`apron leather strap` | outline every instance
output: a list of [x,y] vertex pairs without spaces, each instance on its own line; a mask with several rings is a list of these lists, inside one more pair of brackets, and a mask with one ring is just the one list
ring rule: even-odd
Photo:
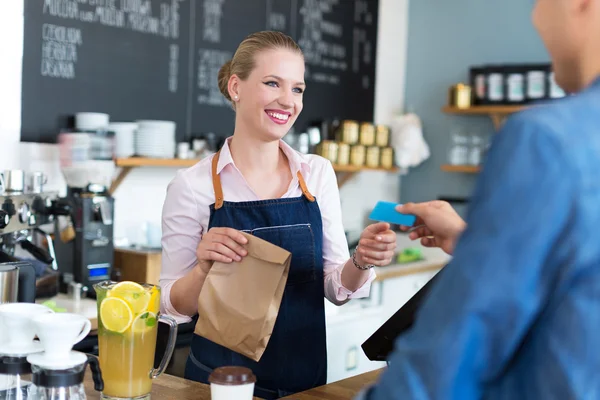
[[224,199],[223,194],[221,182],[219,174],[217,173],[217,169],[220,152],[220,149],[214,156],[212,162],[212,177],[213,187],[215,195],[215,209],[219,209],[222,207]]
[[[215,210],[220,209],[223,205],[224,198],[222,188],[220,177],[217,171],[218,162],[220,153],[220,149],[214,156],[212,162],[212,177],[213,187],[215,195]],[[309,202],[314,202],[315,198],[308,189],[304,179],[300,171],[298,171],[297,174],[298,181],[303,194]]]
[[310,193],[305,182],[303,177],[300,171],[298,171],[297,174],[298,181],[303,194],[304,194],[305,198],[311,202],[314,202],[315,200],[314,196]]

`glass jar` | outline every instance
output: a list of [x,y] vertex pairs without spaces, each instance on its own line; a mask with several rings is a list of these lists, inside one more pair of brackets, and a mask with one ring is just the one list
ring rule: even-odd
[[481,164],[483,151],[483,139],[477,134],[472,134],[470,138],[470,143],[468,157],[468,165],[478,166]]
[[350,159],[350,163],[354,166],[358,166],[359,167],[364,165],[366,156],[366,147],[361,145],[355,145],[351,147]]
[[469,150],[469,139],[467,134],[463,131],[459,129],[452,132],[448,154],[448,163],[452,165],[466,165],[468,160]]

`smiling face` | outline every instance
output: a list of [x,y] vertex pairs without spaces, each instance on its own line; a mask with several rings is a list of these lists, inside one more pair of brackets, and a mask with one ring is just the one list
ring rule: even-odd
[[259,52],[254,56],[254,68],[246,80],[241,80],[236,75],[232,75],[229,82],[230,92],[234,94],[236,114],[236,122],[242,131],[257,135],[261,140],[268,141],[279,140],[288,132],[295,122],[303,107],[303,93],[305,88],[304,77],[305,68],[303,56],[297,52],[286,49],[272,49]]

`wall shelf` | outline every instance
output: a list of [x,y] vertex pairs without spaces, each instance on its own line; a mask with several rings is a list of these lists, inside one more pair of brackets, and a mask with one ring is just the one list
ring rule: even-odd
[[[111,194],[115,192],[119,186],[130,172],[135,168],[142,167],[165,167],[186,168],[194,165],[200,160],[196,159],[161,159],[138,157],[131,157],[129,158],[119,158],[115,160],[115,165],[121,169],[117,177],[113,182],[109,190]],[[359,167],[350,165],[334,165],[333,166],[338,178],[338,186],[340,187],[357,173],[363,171],[397,172],[399,169],[396,167],[390,169],[384,168]]]
[[483,105],[484,106],[473,106],[469,108],[460,108],[448,106],[443,107],[442,111],[447,114],[464,115],[486,115],[491,118],[495,128],[497,130],[501,127],[506,117],[507,117],[511,114],[521,111],[527,108],[527,106],[521,106],[517,105],[513,106],[496,105],[498,106],[491,105],[487,106]]
[[480,167],[478,166],[464,165],[441,165],[441,170],[446,172],[465,173],[476,173],[480,172]]

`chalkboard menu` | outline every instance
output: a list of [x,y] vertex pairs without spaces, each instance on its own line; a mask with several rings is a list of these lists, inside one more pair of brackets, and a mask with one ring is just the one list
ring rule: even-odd
[[61,129],[69,127],[69,117],[78,112],[101,112],[109,114],[112,121],[132,121],[138,119],[160,119],[176,121],[178,141],[213,132],[222,137],[231,135],[234,125],[234,113],[217,87],[217,73],[221,65],[232,57],[239,43],[250,33],[262,30],[277,30],[287,33],[298,42],[305,54],[307,88],[304,98],[304,107],[295,128],[303,131],[311,122],[329,118],[353,119],[370,122],[373,118],[378,0],[25,0],[21,141],[54,143]]

